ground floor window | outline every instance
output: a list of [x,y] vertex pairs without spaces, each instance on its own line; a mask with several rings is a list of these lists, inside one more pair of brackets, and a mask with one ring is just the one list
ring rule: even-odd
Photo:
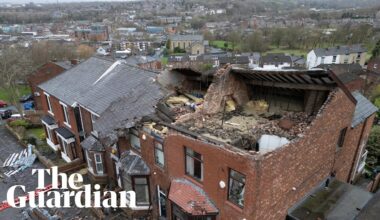
[[144,176],[127,176],[123,175],[123,180],[124,190],[127,191],[131,190],[135,191],[136,195],[136,205],[139,206],[148,206],[150,203],[149,185],[148,181],[148,177]]
[[148,179],[145,177],[135,177],[134,180],[134,189],[136,193],[136,204],[139,205],[149,205],[149,190]]
[[104,174],[103,164],[102,159],[102,155],[100,153],[96,153],[95,155],[94,153],[95,161],[95,165],[97,173],[98,174]]

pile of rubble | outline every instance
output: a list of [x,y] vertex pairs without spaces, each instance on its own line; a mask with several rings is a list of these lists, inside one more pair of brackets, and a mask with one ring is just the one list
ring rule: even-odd
[[179,124],[191,131],[201,134],[209,138],[224,142],[243,149],[250,150],[255,150],[257,147],[257,142],[262,135],[274,135],[286,138],[290,140],[297,138],[306,128],[313,118],[302,112],[290,112],[276,113],[246,114],[246,112],[243,108],[239,108],[234,111],[209,115],[191,114],[191,117],[187,117],[187,120]]

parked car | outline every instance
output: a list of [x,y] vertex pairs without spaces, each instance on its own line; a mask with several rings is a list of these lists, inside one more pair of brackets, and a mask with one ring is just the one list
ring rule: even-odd
[[12,110],[8,108],[4,107],[6,108],[0,108],[0,115],[1,119],[7,119],[11,117],[12,115]]
[[30,101],[33,101],[33,95],[31,94],[26,95],[22,96],[19,100],[22,104],[23,103]]
[[7,103],[5,101],[1,100],[0,101],[0,108],[3,108],[7,106]]
[[32,110],[34,107],[34,101],[26,101],[28,102],[24,102],[23,105],[24,110]]

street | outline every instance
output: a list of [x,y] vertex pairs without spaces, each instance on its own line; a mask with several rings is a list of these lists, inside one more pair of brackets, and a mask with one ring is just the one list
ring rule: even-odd
[[[31,167],[8,178],[3,173],[7,171],[3,168],[0,168],[0,201],[6,200],[6,195],[8,190],[11,186],[18,185],[25,185],[27,191],[25,192],[34,191],[37,186],[37,174],[32,175],[32,169],[43,169],[44,167],[37,159]],[[18,143],[17,139],[6,129],[4,125],[4,121],[0,121],[0,165],[2,166],[4,161],[10,154],[14,153],[18,153],[24,149],[25,149],[22,145]],[[81,209],[72,207],[74,208],[59,209],[64,216],[64,219],[72,219],[76,217],[80,217],[89,216],[89,209]],[[22,213],[23,209],[10,208],[0,212],[0,220],[18,220],[22,219],[23,215]],[[45,174],[45,185],[51,184],[51,177]],[[15,197],[25,195],[25,193],[20,190],[16,190]],[[93,217],[87,218],[88,219],[94,219]]]

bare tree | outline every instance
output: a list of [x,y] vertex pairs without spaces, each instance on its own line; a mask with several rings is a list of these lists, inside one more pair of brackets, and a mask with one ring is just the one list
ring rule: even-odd
[[8,97],[11,104],[15,105],[19,112],[22,113],[22,109],[20,104],[18,100],[21,94],[20,87],[20,83],[25,81],[26,76],[32,71],[33,65],[29,56],[27,55],[30,54],[21,49],[15,48],[10,47],[3,50],[0,56],[0,86],[7,91]]

